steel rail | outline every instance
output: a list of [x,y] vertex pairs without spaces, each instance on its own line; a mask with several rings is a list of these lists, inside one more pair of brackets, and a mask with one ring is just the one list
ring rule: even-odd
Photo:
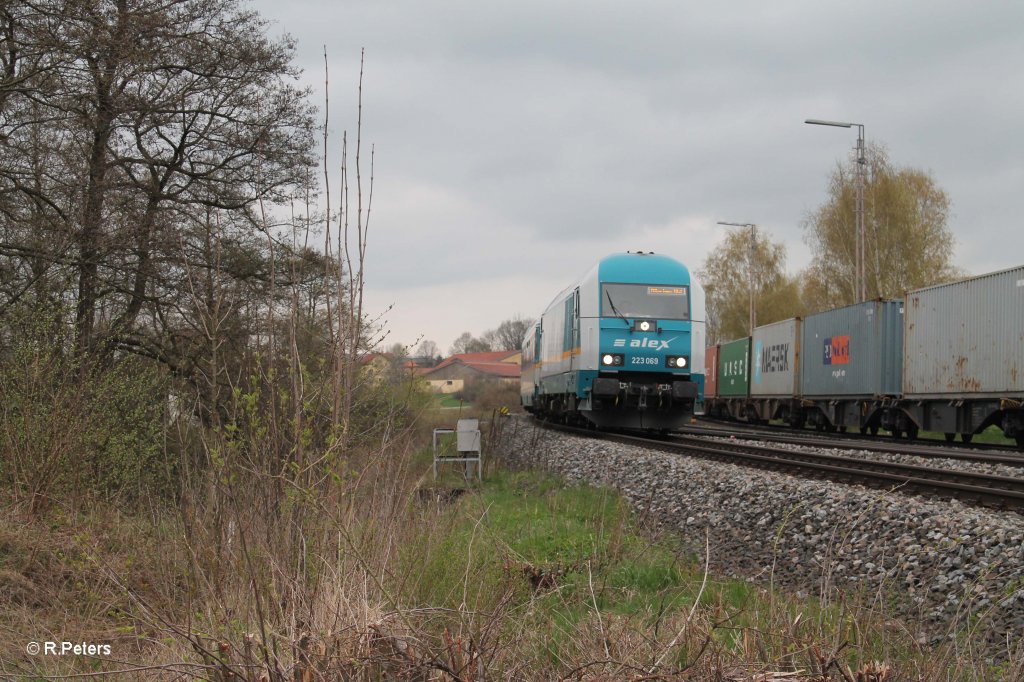
[[612,433],[544,423],[545,427],[558,431],[644,447],[676,454],[691,454],[704,458],[775,470],[823,475],[831,478],[883,487],[904,492],[926,493],[1006,509],[1024,511],[1024,478],[1000,476],[823,454],[800,452],[731,442],[713,441],[687,436],[674,436],[666,440],[622,433]]
[[[739,424],[724,424],[720,426],[686,426],[678,430],[683,434],[744,438],[783,443],[842,449],[852,449],[910,455],[932,458],[954,459],[981,463],[1000,464],[1024,468],[1024,455],[1007,454],[1013,451],[1010,446],[999,448],[982,448],[984,444],[956,445],[939,441],[930,444],[926,441],[895,441],[879,436],[873,437],[859,434],[839,433],[825,435],[819,432],[806,432],[781,429],[774,431],[775,427],[758,427]],[[963,451],[966,448],[1000,450],[1003,454]]]

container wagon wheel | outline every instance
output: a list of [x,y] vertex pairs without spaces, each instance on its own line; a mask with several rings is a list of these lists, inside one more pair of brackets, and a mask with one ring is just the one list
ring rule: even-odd
[[956,433],[952,432],[945,432],[944,435],[946,442],[951,442],[955,441]]
[[873,424],[869,427],[869,431],[872,436],[877,436],[878,434],[879,427],[877,424]]
[[961,433],[961,439],[963,443],[967,444],[971,443],[974,433]]
[[908,439],[913,440],[917,439],[919,431],[919,429],[916,424],[912,424],[907,428],[906,433]]
[[900,428],[894,427],[891,432],[891,435],[893,439],[898,439],[902,436],[902,432]]
[[1024,450],[1024,434],[1020,434],[1016,436],[1016,442],[1019,448],[1023,450]]

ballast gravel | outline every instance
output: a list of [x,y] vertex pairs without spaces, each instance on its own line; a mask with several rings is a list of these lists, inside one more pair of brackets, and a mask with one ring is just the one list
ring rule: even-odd
[[707,540],[710,544],[710,563],[717,574],[781,586],[799,594],[828,595],[857,592],[884,600],[884,608],[922,625],[921,643],[950,636],[966,622],[974,627],[972,638],[982,638],[994,644],[1019,641],[1024,634],[1024,515],[969,506],[962,503],[797,476],[659,452],[602,440],[576,437],[540,428],[526,419],[513,419],[504,430],[504,441],[497,449],[514,466],[540,466],[573,481],[619,488],[640,516],[676,533],[683,543],[703,560]]

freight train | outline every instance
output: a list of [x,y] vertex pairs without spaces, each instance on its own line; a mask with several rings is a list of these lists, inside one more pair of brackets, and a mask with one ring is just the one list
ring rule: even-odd
[[797,429],[808,424],[826,431],[856,429],[874,434],[885,428],[895,437],[916,438],[920,430],[940,432],[951,442],[957,436],[969,443],[974,435],[994,424],[1024,449],[1024,268],[1020,267],[912,291],[900,300],[876,300],[756,327],[751,336],[708,347],[705,357],[706,414],[755,422],[781,419]]
[[608,256],[556,296],[524,339],[522,346],[521,401],[526,410],[542,418],[593,425],[600,428],[668,431],[692,420],[697,403],[703,399],[705,334],[704,293],[685,265],[669,257],[648,252],[630,252]]

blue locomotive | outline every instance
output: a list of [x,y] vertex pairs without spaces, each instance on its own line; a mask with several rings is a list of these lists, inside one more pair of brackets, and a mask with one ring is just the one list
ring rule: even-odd
[[637,429],[665,431],[689,422],[703,398],[705,322],[704,293],[682,262],[651,252],[630,252],[606,257],[577,282],[559,293],[524,339],[522,349],[521,400],[526,410],[539,416],[560,421],[586,423],[607,429]]

